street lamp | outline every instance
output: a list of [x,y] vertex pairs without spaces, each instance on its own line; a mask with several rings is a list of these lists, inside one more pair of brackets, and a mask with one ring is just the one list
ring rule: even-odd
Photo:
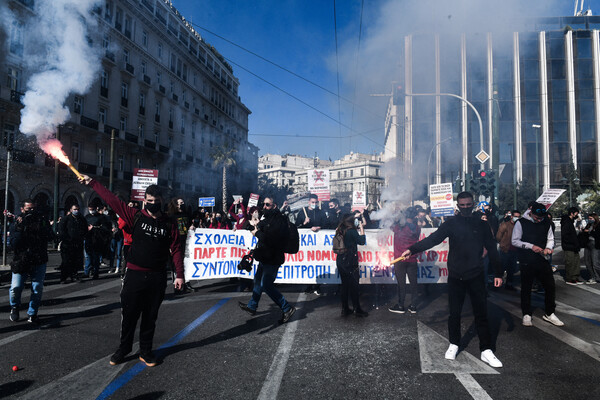
[[539,197],[539,188],[540,184],[539,179],[539,164],[538,151],[539,153],[538,146],[538,135],[540,131],[539,130],[541,129],[541,125],[537,124],[532,124],[532,128],[536,129],[535,138],[535,144],[536,166],[535,174],[536,178],[536,197]]

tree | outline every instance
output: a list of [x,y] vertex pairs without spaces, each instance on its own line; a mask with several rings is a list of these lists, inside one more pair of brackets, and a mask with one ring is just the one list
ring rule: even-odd
[[[516,209],[522,212],[526,210],[529,203],[537,199],[536,195],[535,184],[523,181],[516,186]],[[515,208],[514,201],[515,192],[514,194],[515,186],[511,183],[505,183],[499,185],[498,204],[499,210],[511,210]]]
[[288,195],[293,193],[293,190],[287,185],[283,186],[279,186],[275,183],[273,179],[269,178],[265,175],[261,175],[258,179],[258,189],[261,197],[272,196],[276,204],[280,205],[286,200]]
[[218,146],[213,149],[210,155],[211,158],[215,167],[222,167],[222,206],[223,212],[227,213],[227,168],[236,165],[236,161],[233,155],[238,150],[226,143],[222,146]]

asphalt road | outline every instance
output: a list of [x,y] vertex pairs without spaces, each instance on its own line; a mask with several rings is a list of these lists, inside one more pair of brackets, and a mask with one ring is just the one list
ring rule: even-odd
[[[455,362],[443,359],[447,344],[447,285],[421,286],[417,314],[392,314],[387,309],[395,300],[395,286],[362,286],[361,302],[370,315],[366,318],[342,317],[335,286],[324,287],[324,296],[301,293],[301,285],[280,286],[286,297],[299,308],[291,322],[279,326],[280,313],[269,298],[264,295],[256,316],[251,317],[238,308],[237,301],[249,299],[250,293],[239,292],[237,284],[227,281],[196,282],[197,292],[175,297],[170,286],[160,312],[154,344],[162,362],[151,369],[138,362],[135,352],[120,366],[110,366],[108,360],[118,345],[120,317],[119,301],[120,279],[105,273],[99,279],[61,285],[54,268],[50,266],[42,306],[40,310],[41,326],[9,321],[8,284],[0,286],[0,369],[0,397],[39,399],[276,399],[562,399],[600,399],[599,379],[600,347],[600,285],[566,286],[557,272],[557,314],[567,325],[561,329],[543,321],[543,296],[533,294],[535,310],[532,329],[521,326],[519,293],[502,290],[490,292],[489,309],[496,354],[504,364],[504,368],[494,369],[481,362],[469,300],[465,304],[463,315],[463,337],[461,349]],[[50,265],[57,261],[54,254]]]

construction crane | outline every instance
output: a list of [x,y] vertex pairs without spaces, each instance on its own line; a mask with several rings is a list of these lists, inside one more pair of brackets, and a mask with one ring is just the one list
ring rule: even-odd
[[585,11],[583,11],[584,3],[585,0],[575,0],[574,12],[574,16],[591,16],[592,12],[590,8],[589,8]]

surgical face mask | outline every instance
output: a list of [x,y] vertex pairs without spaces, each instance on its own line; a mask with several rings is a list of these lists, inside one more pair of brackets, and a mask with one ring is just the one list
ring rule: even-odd
[[359,219],[355,219],[354,222],[355,227],[357,227],[357,229],[360,225],[360,221]]
[[316,207],[316,203],[309,203],[309,208],[311,209],[315,209]]
[[515,222],[517,222],[519,219],[519,217],[512,217],[512,221]]
[[79,210],[74,210],[73,209],[72,214],[75,216],[79,215]]
[[90,210],[90,214],[94,215],[97,214],[97,210]]
[[102,213],[105,215],[108,215],[108,210],[106,210]]
[[162,208],[162,203],[158,202],[152,204],[148,203],[145,204],[145,209],[151,213],[154,214],[158,213]]

